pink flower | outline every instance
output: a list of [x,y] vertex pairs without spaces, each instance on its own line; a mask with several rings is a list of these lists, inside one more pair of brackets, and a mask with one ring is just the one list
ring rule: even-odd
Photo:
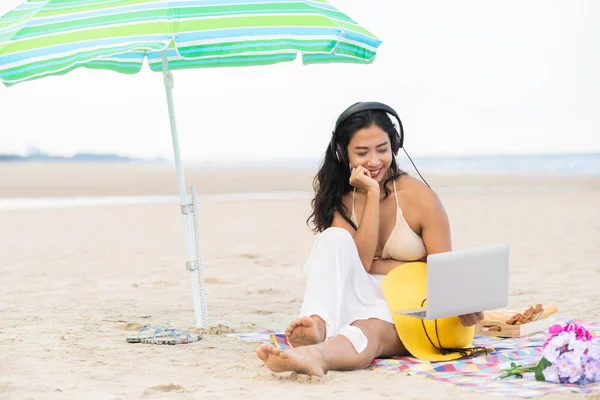
[[578,326],[578,327],[575,332],[578,339],[584,341],[590,341],[592,340],[592,336],[590,332],[586,329],[584,327]]
[[557,324],[554,324],[549,327],[549,334],[553,336],[557,335],[563,331],[563,327],[561,325]]
[[542,347],[544,350],[552,338],[563,332],[563,327],[558,324],[554,324],[549,327],[549,334],[546,339]]
[[591,340],[592,337],[590,333],[587,329],[580,325],[576,323],[568,323],[564,326],[563,331],[572,332],[574,332],[577,338],[577,339],[587,341]]
[[549,333],[542,347],[544,350],[548,344],[554,337],[558,336],[562,333],[566,333],[573,332],[573,334],[577,340],[586,341],[591,341],[592,337],[591,333],[584,327],[576,323],[567,323],[563,326],[558,324],[554,324],[549,327]]

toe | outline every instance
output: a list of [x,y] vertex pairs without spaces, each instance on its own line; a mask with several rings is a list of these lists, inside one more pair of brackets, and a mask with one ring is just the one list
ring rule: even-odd
[[286,329],[284,333],[286,336],[290,336],[293,331],[295,327],[295,326],[293,323],[289,325],[287,329]]
[[264,343],[257,348],[256,353],[257,355],[261,360],[266,362],[267,356],[266,350],[266,346]]
[[278,348],[274,347],[275,346],[268,344],[270,345],[264,345],[266,346],[265,349],[266,353],[268,353],[276,356],[280,354],[281,352],[282,351]]
[[301,318],[291,322],[287,329],[286,328],[285,334],[289,336],[295,328],[301,325],[302,325],[302,318]]

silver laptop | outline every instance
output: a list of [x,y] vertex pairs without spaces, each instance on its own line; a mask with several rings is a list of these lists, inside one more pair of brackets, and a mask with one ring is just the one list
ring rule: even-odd
[[427,320],[455,316],[506,307],[508,302],[509,247],[506,243],[430,255],[427,258],[427,297],[425,307],[406,310],[395,310],[396,314],[406,315]]

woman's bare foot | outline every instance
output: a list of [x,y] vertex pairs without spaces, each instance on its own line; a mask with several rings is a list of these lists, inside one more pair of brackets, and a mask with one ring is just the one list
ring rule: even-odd
[[313,351],[305,347],[283,351],[271,345],[263,344],[256,351],[257,355],[267,366],[272,372],[282,372],[291,371],[302,374],[321,377],[325,374],[322,366],[317,361],[313,355]]
[[285,332],[286,335],[290,344],[294,347],[304,346],[321,343],[325,340],[326,326],[324,321],[318,316],[315,315],[310,317],[302,317],[292,322]]

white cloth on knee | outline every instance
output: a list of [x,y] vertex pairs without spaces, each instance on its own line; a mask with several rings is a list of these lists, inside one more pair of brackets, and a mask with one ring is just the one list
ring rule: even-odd
[[392,317],[382,292],[381,285],[384,275],[371,275],[364,269],[355,243],[351,234],[345,229],[332,227],[318,234],[303,271],[307,272],[307,284],[300,315],[305,316],[317,315],[325,321],[327,330],[326,334],[327,338],[335,336],[346,326],[358,320],[363,320],[374,318],[393,323]]
[[355,351],[359,354],[366,350],[368,343],[368,339],[361,329],[356,326],[348,325],[343,327],[338,334],[346,337],[354,347]]

